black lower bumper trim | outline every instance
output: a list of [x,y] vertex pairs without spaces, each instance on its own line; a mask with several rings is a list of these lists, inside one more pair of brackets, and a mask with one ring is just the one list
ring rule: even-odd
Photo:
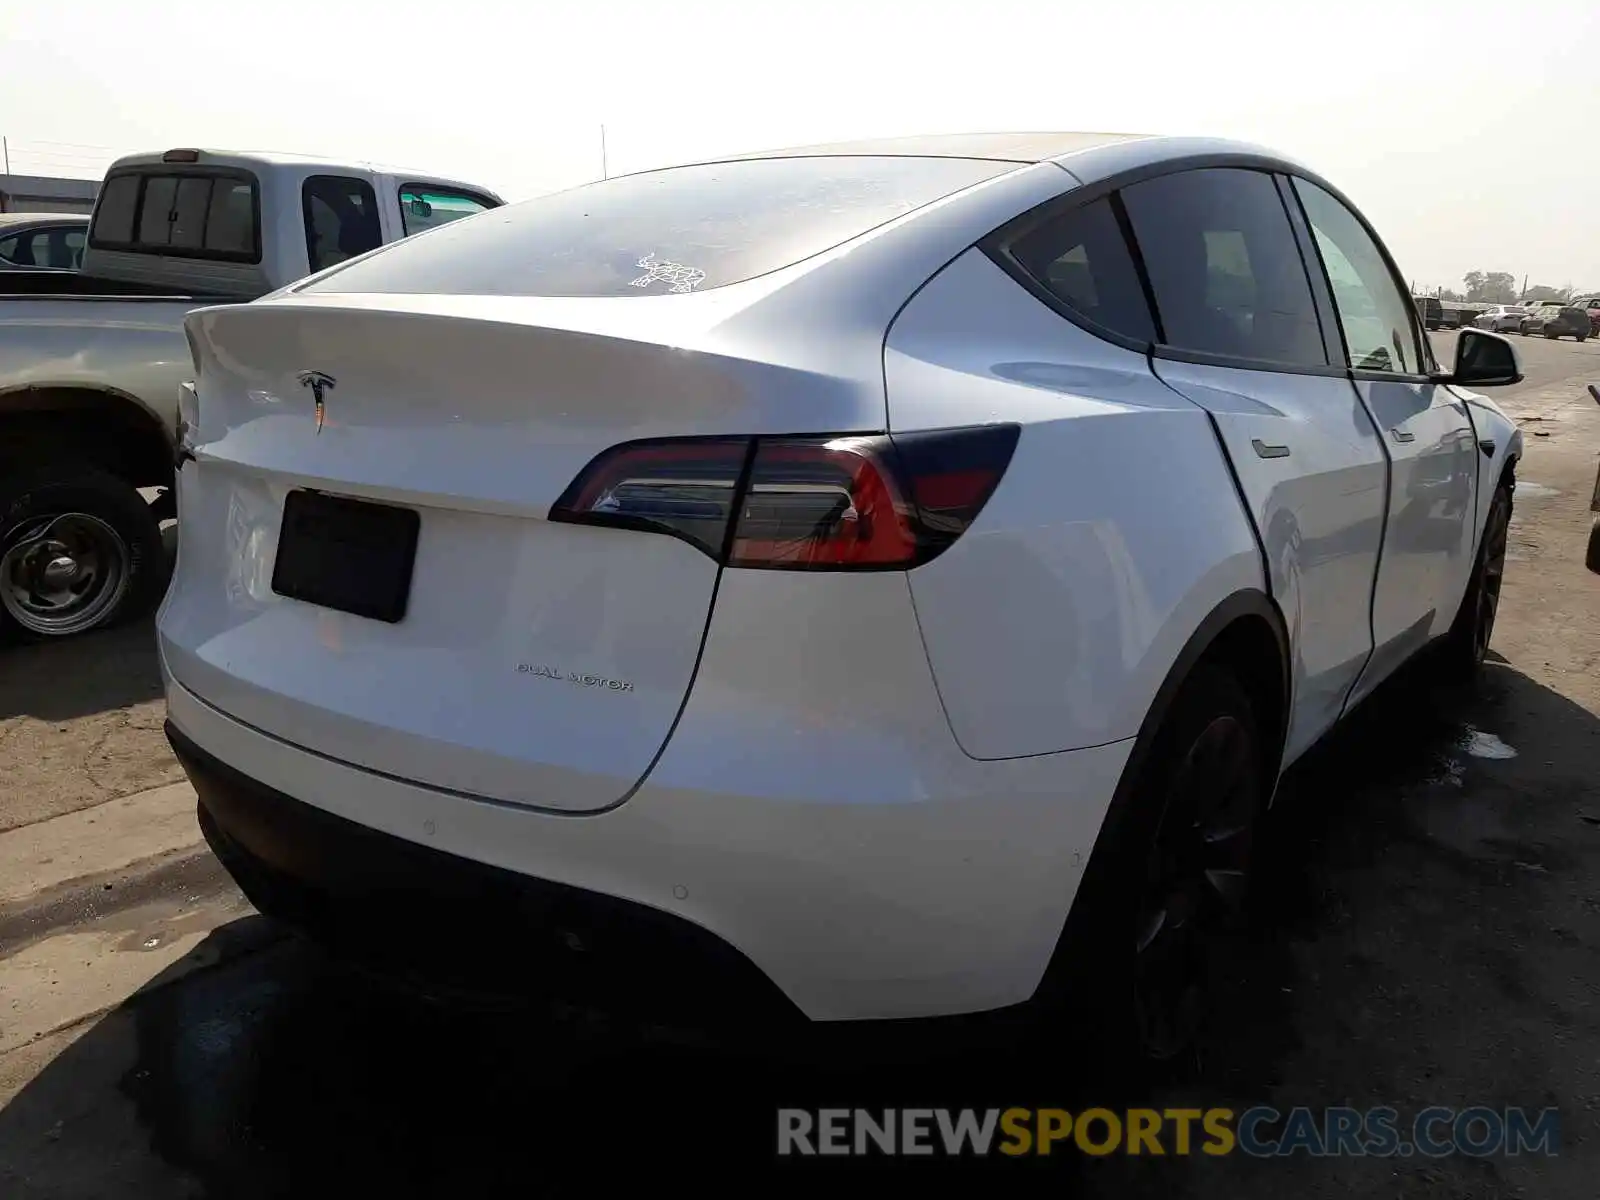
[[199,794],[199,821],[209,845],[255,906],[347,959],[428,991],[488,998],[555,999],[700,1028],[804,1026],[807,1020],[769,979],[740,952],[699,926],[646,906],[488,866],[371,829],[269,788],[214,758],[168,722],[165,733]]

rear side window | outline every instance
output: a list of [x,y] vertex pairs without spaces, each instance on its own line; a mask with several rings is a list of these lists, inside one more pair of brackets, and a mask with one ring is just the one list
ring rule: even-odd
[[80,266],[85,237],[83,229],[76,227],[46,227],[0,240],[0,258],[18,266],[59,269],[75,269]]
[[310,271],[316,272],[377,248],[383,241],[375,194],[370,184],[359,178],[320,175],[307,178],[302,187],[302,204]]
[[404,235],[409,236],[498,206],[485,197],[427,185],[407,185],[400,188],[398,194]]
[[1124,337],[1147,343],[1155,340],[1155,330],[1132,257],[1109,199],[1102,199],[1055,216],[1011,241],[1004,249],[1011,259],[1056,301],[1091,322]]
[[1176,350],[1221,357],[1304,366],[1329,365],[1304,264],[1278,189],[1270,174],[1241,169],[1201,169],[1162,176],[1129,186],[1121,194],[1150,279],[1164,343]]
[[703,291],[759,276],[819,254],[891,220],[976,183],[1015,169],[1017,164],[983,160],[887,156],[819,156],[694,165],[610,179],[501,209],[496,218],[455,224],[423,238],[399,242],[380,254],[308,286],[307,291],[596,297],[646,296]]
[[128,171],[110,176],[101,189],[89,233],[90,246],[117,251],[248,262],[260,262],[258,182],[249,171]]

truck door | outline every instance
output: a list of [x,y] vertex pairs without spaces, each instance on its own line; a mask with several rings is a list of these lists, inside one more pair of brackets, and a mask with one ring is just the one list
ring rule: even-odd
[[1336,720],[1372,649],[1370,606],[1384,516],[1385,459],[1378,435],[1322,329],[1307,270],[1278,181],[1264,171],[1204,168],[1170,174],[1131,185],[1120,194],[1147,272],[1160,327],[1152,364],[1161,380],[1211,413],[1264,546],[1271,589],[1285,618],[1291,643],[1293,699],[1285,754],[1291,761]]
[[1349,701],[1355,703],[1433,637],[1446,632],[1465,593],[1475,550],[1477,444],[1466,405],[1446,387],[1430,380],[1434,359],[1388,258],[1365,224],[1337,198],[1308,180],[1292,181],[1328,278],[1354,386],[1382,433],[1390,463],[1388,517],[1373,601],[1374,655]]

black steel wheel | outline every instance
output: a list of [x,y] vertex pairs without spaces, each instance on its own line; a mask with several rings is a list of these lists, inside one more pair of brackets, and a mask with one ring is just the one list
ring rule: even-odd
[[74,463],[41,469],[0,482],[0,640],[33,641],[60,639],[99,629],[149,610],[159,600],[167,579],[166,555],[158,524],[147,503],[131,485],[102,471]]

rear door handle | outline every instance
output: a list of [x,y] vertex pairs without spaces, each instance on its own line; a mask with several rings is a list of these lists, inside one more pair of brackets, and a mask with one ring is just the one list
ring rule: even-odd
[[1398,428],[1392,428],[1391,433],[1395,440],[1400,443],[1410,443],[1415,441],[1415,434],[1411,432],[1402,430]]
[[1287,457],[1292,453],[1287,445],[1276,445],[1264,443],[1261,439],[1255,437],[1252,441],[1253,449],[1258,456],[1264,459],[1273,459]]

